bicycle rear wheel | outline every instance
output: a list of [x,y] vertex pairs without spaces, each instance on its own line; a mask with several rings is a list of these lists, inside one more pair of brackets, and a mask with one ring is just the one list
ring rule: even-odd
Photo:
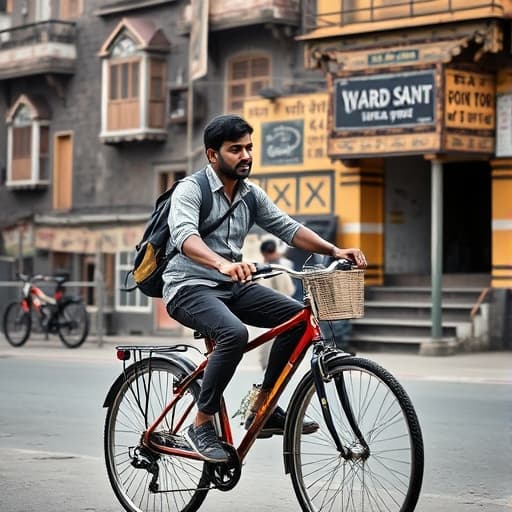
[[[422,484],[424,460],[422,435],[417,417],[411,402],[405,391],[392,375],[374,362],[360,358],[349,358],[342,360],[338,358],[328,364],[328,371],[331,378],[325,385],[328,403],[338,435],[344,447],[351,449],[354,455],[347,460],[341,456],[335,445],[324,420],[312,375],[308,373],[300,383],[290,403],[285,436],[285,450],[290,451],[288,462],[295,493],[303,511],[315,512],[336,510],[340,512],[412,512],[416,505]],[[349,424],[340,401],[336,383],[343,383],[357,424],[369,448],[369,455],[364,454],[364,450]],[[320,428],[315,434],[302,435],[302,423],[305,418],[319,422]]]
[[30,312],[24,311],[20,302],[13,302],[6,307],[3,319],[3,331],[8,342],[12,345],[16,347],[22,346],[28,339],[30,335],[32,324],[32,320]]
[[[184,371],[168,360],[152,358],[143,360],[131,366],[126,370],[124,378],[107,411],[104,434],[104,450],[108,476],[114,491],[121,504],[129,512],[194,512],[199,508],[206,496],[209,489],[209,479],[206,464],[202,461],[156,453],[147,449],[143,450],[142,456],[137,459],[136,450],[140,448],[141,435],[160,414],[173,395],[174,386],[184,378]],[[178,434],[192,422],[197,410],[196,403],[200,388],[198,382],[194,382],[184,396],[169,413],[159,427],[163,432],[173,430],[176,422],[186,413],[186,419],[181,426]],[[144,463],[145,459],[158,466],[158,492],[152,492],[149,487],[153,474],[148,468],[134,467],[134,460]]]
[[82,345],[86,339],[89,331],[89,317],[85,305],[81,302],[70,302],[65,304],[57,315],[56,319],[59,338],[69,348],[76,348]]

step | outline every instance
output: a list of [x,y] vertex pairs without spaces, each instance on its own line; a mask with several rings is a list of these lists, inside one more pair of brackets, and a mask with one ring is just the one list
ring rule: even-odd
[[[355,344],[363,342],[370,343],[400,344],[415,345],[419,345],[431,342],[432,338],[429,336],[411,336],[403,337],[395,336],[373,335],[353,333],[350,338],[350,342]],[[453,337],[446,336],[441,338],[440,342],[453,343],[457,340]]]
[[[405,301],[416,302],[431,302],[431,289],[423,287],[367,287],[365,290],[365,299],[368,301],[396,301],[401,302]],[[442,305],[454,302],[467,302],[472,304],[476,303],[482,292],[480,288],[446,288],[442,290]],[[486,296],[485,300],[489,300]]]
[[[365,318],[385,318],[389,319],[394,318],[430,319],[432,311],[432,306],[431,302],[378,301],[366,301],[364,305],[365,313]],[[443,321],[450,322],[465,322],[470,321],[470,314],[473,308],[473,304],[465,302],[443,304],[442,309],[442,315]]]

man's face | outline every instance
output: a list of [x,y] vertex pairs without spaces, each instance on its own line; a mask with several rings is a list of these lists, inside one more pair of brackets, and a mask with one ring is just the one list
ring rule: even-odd
[[233,179],[243,179],[249,176],[252,165],[252,154],[253,146],[250,134],[247,134],[237,141],[225,141],[217,152],[214,152],[216,158],[211,161],[213,168],[226,178]]

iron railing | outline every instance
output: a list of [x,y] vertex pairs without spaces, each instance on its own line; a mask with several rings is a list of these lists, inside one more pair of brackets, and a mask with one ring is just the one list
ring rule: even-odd
[[76,26],[74,22],[63,21],[59,20],[47,20],[40,22],[27,24],[0,31],[0,50],[24,46],[29,46],[43,43],[56,42],[68,44],[74,44],[76,40]]
[[317,12],[317,0],[305,0],[303,6],[303,28],[305,33],[318,29],[336,26],[344,26],[359,23],[366,23],[380,21],[400,20],[406,17],[419,17],[449,13],[454,14],[485,9],[489,9],[489,14],[503,16],[504,12],[503,0],[489,0],[485,1],[471,0],[464,1],[458,0],[368,0],[364,1],[350,0],[338,0],[338,8],[328,12]]

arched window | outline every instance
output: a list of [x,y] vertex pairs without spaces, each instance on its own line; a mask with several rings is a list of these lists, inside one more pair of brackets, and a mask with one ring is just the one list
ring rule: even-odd
[[49,147],[49,111],[43,98],[38,98],[27,95],[21,95],[11,108],[6,116],[7,132],[7,186],[24,186],[47,185],[49,181],[48,159]]
[[102,75],[102,122],[101,139],[109,143],[133,140],[155,139],[160,140],[166,137],[166,124],[165,85],[167,81],[167,63],[166,54],[169,50],[169,44],[163,33],[150,22],[139,18],[124,18],[103,45],[100,54],[103,60]]
[[240,55],[233,58],[228,62],[227,79],[227,111],[233,113],[242,113],[243,105],[244,100],[258,95],[261,89],[270,85],[271,69],[270,57],[263,55]]

